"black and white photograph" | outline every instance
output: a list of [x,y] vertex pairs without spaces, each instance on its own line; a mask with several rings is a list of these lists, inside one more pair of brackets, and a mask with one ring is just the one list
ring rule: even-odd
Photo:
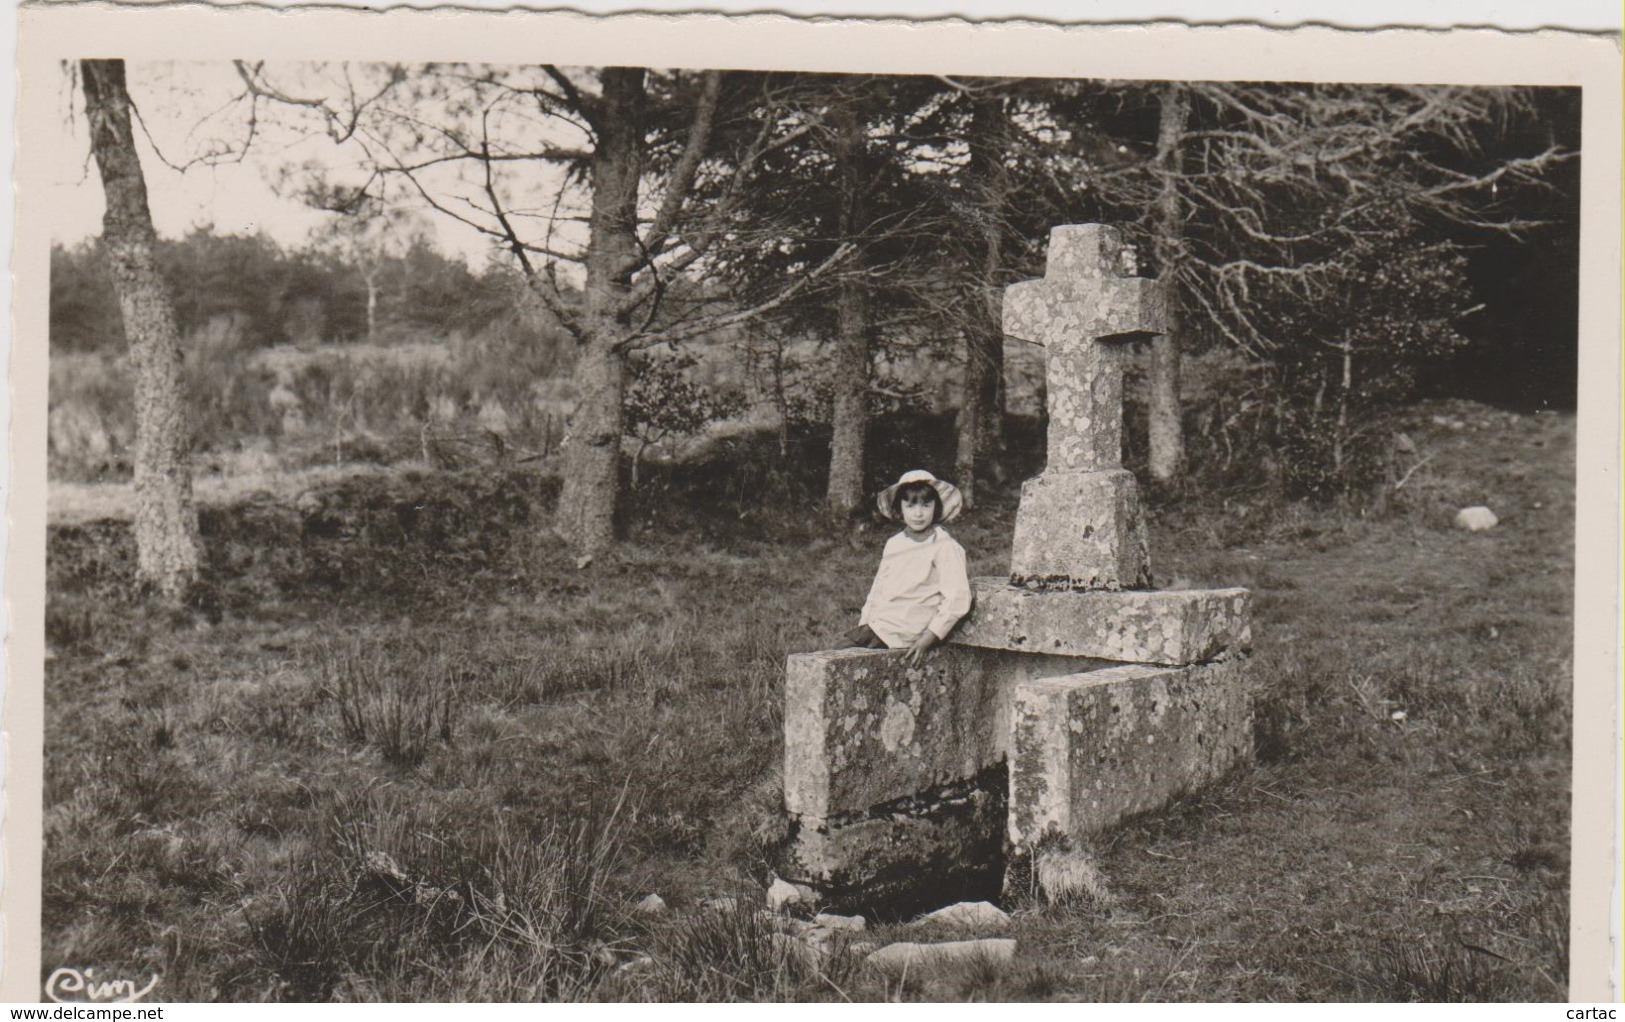
[[783,18],[88,9],[21,12],[7,711],[7,997],[50,1002],[1411,1002],[1612,1000],[1618,695],[1620,63],[1617,36],[814,22]]

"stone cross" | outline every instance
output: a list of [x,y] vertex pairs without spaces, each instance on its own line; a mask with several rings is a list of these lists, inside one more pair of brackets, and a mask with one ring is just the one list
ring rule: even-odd
[[1007,287],[1002,318],[1005,334],[1042,345],[1047,349],[1048,468],[1050,472],[1101,471],[1122,466],[1122,358],[1118,342],[1141,339],[1166,330],[1166,294],[1155,280],[1124,275],[1126,253],[1119,230],[1101,224],[1058,226],[1051,231],[1044,278]]
[[1060,226],[1051,231],[1044,278],[1007,287],[1003,325],[1007,334],[1041,344],[1047,348],[1048,459],[1042,474],[1024,483],[1014,531],[1010,580],[1028,588],[1090,589],[1147,589],[1151,584],[1149,549],[1134,476],[1121,467],[1123,417],[1121,343],[1166,330],[1166,295],[1156,281],[1125,275],[1127,253],[1118,230],[1102,224]]

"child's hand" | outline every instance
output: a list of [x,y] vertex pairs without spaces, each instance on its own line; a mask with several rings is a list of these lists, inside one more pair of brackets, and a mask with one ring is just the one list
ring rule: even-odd
[[926,654],[938,641],[937,637],[928,627],[918,635],[910,645],[904,659],[909,666],[918,667],[923,663]]

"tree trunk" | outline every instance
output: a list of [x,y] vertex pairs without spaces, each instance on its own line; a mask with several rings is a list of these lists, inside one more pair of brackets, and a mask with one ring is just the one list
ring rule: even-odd
[[83,60],[80,65],[92,146],[107,200],[102,233],[133,367],[136,428],[134,459],[134,531],[138,555],[137,578],[167,600],[179,602],[198,580],[199,544],[190,462],[190,435],[184,400],[183,366],[173,308],[155,259],[156,236],[151,221],[144,178],[133,140],[130,106],[122,60]]
[[637,252],[637,197],[643,165],[644,70],[609,67],[602,72],[602,97],[597,116],[597,141],[592,160],[593,199],[590,217],[581,346],[574,372],[577,400],[564,460],[564,480],[555,526],[566,544],[580,557],[593,557],[613,544],[623,425],[623,399],[627,378],[625,301]]
[[376,323],[376,315],[378,291],[377,269],[366,269],[363,276],[367,292],[366,315],[366,338],[369,345],[376,343],[377,338]]
[[1343,472],[1345,459],[1346,441],[1348,436],[1349,404],[1352,386],[1352,363],[1353,347],[1349,332],[1345,329],[1340,349],[1341,355],[1341,384],[1333,450],[1333,466],[1346,496],[1347,490],[1347,481]]
[[1183,219],[1177,179],[1182,171],[1182,144],[1189,111],[1189,97],[1182,85],[1169,82],[1161,92],[1156,164],[1161,177],[1157,204],[1156,257],[1158,272],[1170,292],[1167,332],[1153,337],[1148,377],[1149,469],[1154,479],[1167,484],[1183,476],[1185,466],[1185,452],[1179,391],[1180,367],[1177,270],[1181,263],[1183,246]]
[[[826,495],[826,508],[833,517],[845,517],[862,505],[865,473],[864,452],[867,431],[870,366],[867,320],[861,284],[849,279],[841,283],[837,294],[836,338],[832,369],[834,375],[831,456]],[[839,233],[841,242],[853,241],[864,228],[863,130],[859,119],[844,99],[831,113],[835,124],[834,156],[837,169],[839,193]]]
[[988,410],[984,381],[988,374],[983,353],[979,349],[985,336],[973,327],[965,335],[965,366],[961,402],[955,422],[956,432],[955,482],[967,507],[975,507],[979,496],[978,477],[980,455],[986,444]]
[[[966,341],[966,363],[962,402],[957,420],[956,481],[968,507],[975,504],[979,475],[990,459],[1002,446],[1002,388],[1004,335],[1002,325],[1003,214],[1009,186],[1003,160],[1003,142],[1007,112],[1002,96],[984,96],[975,100],[968,140],[969,156],[967,171],[980,213],[977,223],[981,252],[976,281],[980,292]],[[990,461],[996,473],[998,461]]]
[[789,446],[790,410],[787,389],[784,344],[783,338],[775,333],[773,341],[772,364],[773,394],[778,421],[778,439],[779,455],[781,462],[788,458]]

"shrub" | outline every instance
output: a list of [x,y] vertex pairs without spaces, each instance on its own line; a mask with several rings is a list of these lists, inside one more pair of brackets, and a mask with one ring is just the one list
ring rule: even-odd
[[638,443],[631,462],[631,485],[637,488],[642,455],[652,446],[693,437],[713,423],[734,416],[744,409],[745,401],[742,394],[715,390],[693,381],[690,372],[698,362],[693,354],[681,353],[656,357],[647,353],[631,361],[631,381],[624,399],[625,433]]
[[67,354],[53,357],[49,368],[48,471],[52,479],[75,481],[121,481],[129,478],[132,468],[129,452],[134,436],[133,392],[126,362],[114,354]]

